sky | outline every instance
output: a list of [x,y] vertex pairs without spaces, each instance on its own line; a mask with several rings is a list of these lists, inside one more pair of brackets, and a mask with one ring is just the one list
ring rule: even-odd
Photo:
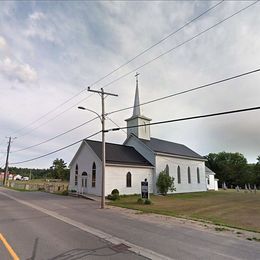
[[[8,136],[13,137],[9,158],[10,166],[34,168],[49,168],[55,158],[62,158],[68,164],[72,159],[80,144],[30,162],[19,163],[47,154],[94,134],[102,128],[98,119],[71,131],[70,130],[94,118],[94,113],[77,109],[79,105],[101,114],[101,100],[99,95],[88,92],[86,87],[97,90],[103,87],[105,91],[118,94],[118,97],[108,96],[105,100],[105,111],[109,112],[133,105],[135,89],[135,72],[139,73],[139,90],[141,103],[259,68],[260,46],[260,3],[255,4],[227,20],[219,23],[255,1],[143,1],[0,1],[0,99],[1,105],[0,122],[0,167],[5,164]],[[247,158],[248,162],[255,163],[260,151],[260,111],[252,111],[244,113],[151,126],[152,137],[184,144],[203,156],[209,153],[228,152],[240,152]],[[154,122],[256,106],[260,106],[260,72],[241,78],[153,103],[141,107],[142,113]],[[131,117],[132,109],[109,115],[106,119],[106,128],[126,125],[125,119]],[[122,144],[127,137],[124,131],[106,133],[106,141]],[[173,35],[130,62],[133,58],[171,34]],[[214,5],[218,5],[194,21],[188,23]],[[93,140],[101,140],[101,134],[92,137]],[[115,69],[115,73],[103,78]],[[68,131],[68,133],[55,137]]]

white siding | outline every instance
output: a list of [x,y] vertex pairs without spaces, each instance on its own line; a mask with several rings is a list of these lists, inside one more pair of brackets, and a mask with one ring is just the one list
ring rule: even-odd
[[[101,195],[101,161],[93,151],[88,145],[84,143],[81,147],[79,152],[72,162],[70,169],[70,178],[69,189],[72,190],[77,190],[75,191],[80,192],[84,191],[86,193],[97,195]],[[95,162],[96,166],[96,187],[92,187],[92,170],[93,162]],[[83,172],[87,172],[88,176],[87,177],[87,186],[83,191],[82,187],[82,174]],[[75,173],[76,163],[78,166],[78,184],[79,185],[75,186]]]
[[[205,172],[205,166],[204,161],[197,161],[197,160],[177,158],[168,156],[156,155],[156,180],[160,172],[165,169],[167,163],[169,167],[169,174],[175,178],[174,183],[176,190],[172,193],[181,193],[194,192],[205,191],[207,190]],[[179,185],[177,178],[177,169],[180,165],[181,175],[181,182]],[[191,177],[191,183],[188,183],[188,167],[190,167]],[[200,174],[200,183],[198,183],[197,178],[197,168],[199,168]]]
[[[215,183],[214,174],[209,174],[207,177],[207,189],[210,190],[215,190]],[[208,182],[209,179],[209,184]]]
[[[132,167],[122,166],[106,166],[105,189],[105,193],[106,195],[110,194],[113,189],[118,189],[120,194],[140,194],[141,192],[141,181],[144,181],[145,177],[147,179],[149,186],[149,193],[153,193],[153,169],[149,168]],[[128,172],[130,172],[132,177],[132,183],[131,187],[126,187],[126,176]]]

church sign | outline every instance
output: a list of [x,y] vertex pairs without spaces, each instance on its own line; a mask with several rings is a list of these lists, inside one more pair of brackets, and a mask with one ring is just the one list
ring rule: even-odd
[[144,182],[143,180],[141,183],[141,195],[142,199],[148,199],[149,194],[148,189],[148,183],[146,178]]

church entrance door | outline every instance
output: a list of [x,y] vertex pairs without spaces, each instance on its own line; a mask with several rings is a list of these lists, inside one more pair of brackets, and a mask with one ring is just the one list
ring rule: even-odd
[[87,179],[88,175],[87,177],[87,172],[83,172],[82,175],[82,177],[81,182],[82,180],[81,184],[82,190],[81,188],[81,193],[87,193],[88,183]]

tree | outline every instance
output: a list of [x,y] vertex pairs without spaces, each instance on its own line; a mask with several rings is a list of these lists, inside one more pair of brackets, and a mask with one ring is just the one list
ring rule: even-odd
[[63,159],[58,159],[58,158],[53,161],[53,165],[50,167],[52,171],[52,177],[55,178],[64,180],[65,179],[69,179],[69,170],[66,165],[66,164]]
[[206,164],[210,169],[216,173],[216,178],[218,178],[220,183],[224,183],[224,181],[227,185],[231,185],[235,186],[237,185],[241,186],[245,184],[250,178],[249,168],[247,164],[247,161],[243,154],[239,153],[238,153],[219,152],[221,153],[214,154],[216,153],[211,153],[207,156],[206,157],[207,161]]
[[166,195],[169,190],[171,191],[175,191],[176,190],[174,186],[174,177],[171,177],[169,174],[169,169],[168,164],[165,169],[162,171],[160,173],[158,177],[157,182],[156,184],[158,189],[161,194]]

